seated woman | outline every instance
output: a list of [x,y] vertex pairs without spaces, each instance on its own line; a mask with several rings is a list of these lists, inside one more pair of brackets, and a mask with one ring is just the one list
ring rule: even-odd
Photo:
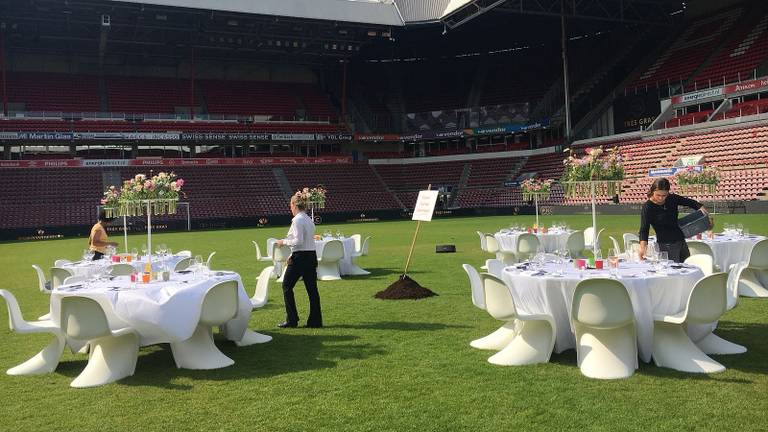
[[102,258],[106,252],[106,248],[109,246],[117,247],[119,243],[108,241],[108,236],[105,228],[115,219],[111,217],[107,217],[105,209],[101,209],[99,213],[98,222],[92,227],[89,238],[89,250],[94,252],[93,260],[98,260]]

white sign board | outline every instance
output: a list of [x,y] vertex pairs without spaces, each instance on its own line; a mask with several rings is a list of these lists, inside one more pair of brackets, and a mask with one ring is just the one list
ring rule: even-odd
[[419,193],[413,214],[412,220],[423,221],[431,221],[434,210],[437,200],[439,192],[438,190],[421,190]]

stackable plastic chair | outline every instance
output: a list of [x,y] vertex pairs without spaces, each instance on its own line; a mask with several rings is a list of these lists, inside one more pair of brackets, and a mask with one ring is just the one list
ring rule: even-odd
[[238,300],[237,281],[225,281],[215,285],[209,289],[202,301],[199,322],[192,336],[184,341],[171,343],[171,348],[175,362],[178,368],[193,369],[214,369],[226,367],[235,364],[233,360],[225,355],[215,346],[212,334],[212,327],[222,325],[234,318],[237,313]]
[[468,276],[470,282],[471,294],[473,305],[480,309],[485,310],[485,303],[484,292],[480,275],[474,267],[469,264],[462,264],[462,268],[464,269]]
[[38,279],[39,288],[42,293],[46,294],[50,294],[52,289],[51,284],[48,280],[47,282],[45,275],[43,271],[40,267],[36,265],[32,265],[32,267],[35,271],[37,275]]
[[65,265],[73,263],[72,262],[72,261],[65,259],[59,259],[54,261],[54,266],[57,267],[61,267]]
[[624,251],[628,253],[632,248],[631,249],[632,244],[637,243],[639,244],[639,236],[633,233],[624,233],[622,237],[623,237],[624,247]]
[[317,276],[319,280],[340,280],[339,262],[344,256],[344,252],[343,243],[339,240],[329,240],[324,246],[321,255],[318,259]]
[[488,363],[507,366],[548,362],[554,347],[555,337],[555,326],[554,319],[547,315],[520,315],[516,309],[513,298],[509,289],[501,279],[489,274],[481,274],[481,279],[484,287],[486,309],[492,317],[505,322],[505,326],[516,329],[512,340],[500,351],[489,358]]
[[609,236],[609,240],[610,239],[614,249],[618,255],[622,253],[622,250],[617,240],[617,239],[612,236]]
[[489,253],[495,254],[500,251],[500,247],[498,242],[494,235],[490,234],[485,234],[486,251]]
[[205,266],[209,269],[211,269],[211,265],[212,259],[216,253],[215,251],[210,253],[206,261]]
[[613,279],[597,278],[582,280],[575,289],[571,311],[572,325],[575,331],[578,366],[584,375],[591,378],[606,379],[626,378],[633,374],[638,365],[635,320],[630,297],[624,285]]
[[55,267],[50,267],[51,281],[51,291],[61,285],[65,279],[69,277],[74,275],[73,272],[65,268]]
[[354,249],[353,254],[356,255],[361,253],[362,249],[362,236],[359,234],[354,234],[349,237],[353,240],[354,244]]
[[516,247],[515,256],[521,261],[532,259],[538,251],[540,245],[538,238],[535,234],[523,233],[518,236],[516,242]]
[[746,267],[740,273],[737,278],[738,294],[742,296],[751,297],[768,297],[768,239],[764,239],[754,244]]
[[503,270],[505,266],[504,262],[498,259],[487,259],[485,264],[488,273],[497,277],[501,278]]
[[185,270],[189,268],[193,259],[190,257],[185,257],[176,263],[174,267],[174,272],[177,272]]
[[128,276],[136,272],[135,268],[131,264],[123,263],[117,263],[109,266],[108,271],[111,276]]
[[[515,335],[515,322],[506,323],[494,332],[484,337],[472,341],[470,344],[473,348],[487,350],[501,350],[511,342]],[[485,294],[481,277],[475,268],[468,264],[462,265],[469,278],[473,304],[479,309],[486,310],[485,299]]]
[[595,243],[599,249],[600,242],[600,238],[605,229],[600,229],[597,233],[597,235],[594,234],[594,227],[589,227],[584,230],[584,241],[586,249],[593,250],[595,245]]
[[250,299],[252,309],[262,308],[268,302],[268,290],[269,280],[271,277],[274,270],[273,266],[269,266],[262,270],[260,274],[257,278],[255,291],[254,294]]
[[654,315],[653,359],[657,366],[669,368],[685,372],[700,373],[712,373],[724,371],[725,367],[708,356],[689,338],[686,332],[685,324],[709,324],[718,320],[726,310],[727,275],[723,273],[716,273],[701,279],[696,283],[689,296],[685,309],[675,315]]
[[257,242],[256,241],[252,241],[256,251],[256,260],[262,262],[271,262],[274,258],[270,255],[262,255],[261,252],[260,248]]
[[714,273],[715,269],[714,268],[713,258],[711,256],[704,254],[695,254],[688,257],[684,262],[687,264],[693,265],[701,269],[705,276],[708,276]]
[[586,248],[584,240],[584,233],[581,231],[575,231],[570,233],[567,239],[566,248],[571,258],[577,259],[578,258],[585,258],[584,252]]
[[273,253],[272,251],[274,271],[273,274],[277,279],[276,281],[282,283],[284,274],[287,267],[287,262],[291,254],[290,247],[285,245],[281,246],[278,246],[277,243],[273,243]]
[[361,249],[361,252],[362,256],[367,256],[369,253],[369,246],[371,238],[371,236],[367,236],[363,241]]
[[355,249],[352,254],[352,258],[357,257],[364,256],[368,255],[368,247],[371,236],[367,236],[364,240],[361,240],[361,236],[359,234],[355,234],[350,237],[354,239],[355,245]]
[[[74,275],[76,276],[71,276],[67,278],[63,281],[63,285],[68,285],[83,282],[87,280],[88,280],[88,276],[82,275]],[[42,317],[39,319],[43,319]]]
[[60,328],[50,320],[33,321],[29,322],[24,320],[18,303],[15,297],[9,291],[0,289],[0,296],[5,299],[8,312],[10,329],[15,332],[24,334],[29,333],[51,333],[55,338],[42,350],[30,359],[19,365],[7,370],[7,375],[27,375],[49,373],[54,371],[58,364],[66,343]]
[[714,254],[709,244],[705,242],[696,240],[690,240],[686,242],[691,256],[696,255],[707,255],[711,257],[713,261],[713,272],[718,272],[724,270],[719,268],[714,262]]
[[133,375],[135,371],[139,346],[138,336],[132,328],[126,327],[116,330],[111,330],[105,314],[100,304],[96,301],[89,298],[76,296],[66,296],[61,299],[61,321],[62,329],[69,338],[81,341],[86,341],[90,347],[88,363],[84,369],[70,385],[74,387],[92,387],[107,384]]
[[480,239],[480,246],[481,250],[487,252],[486,238],[486,234],[480,231],[476,231]]

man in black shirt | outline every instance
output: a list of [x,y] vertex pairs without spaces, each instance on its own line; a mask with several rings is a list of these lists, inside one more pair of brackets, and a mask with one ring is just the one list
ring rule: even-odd
[[646,252],[650,226],[654,228],[660,251],[667,251],[669,259],[678,262],[683,262],[690,254],[683,234],[678,224],[678,206],[682,205],[697,210],[701,210],[704,214],[708,214],[702,204],[689,198],[670,193],[670,182],[665,178],[660,178],[653,182],[648,193],[648,200],[643,206],[641,212],[641,219],[639,235],[640,243],[640,259],[644,257]]

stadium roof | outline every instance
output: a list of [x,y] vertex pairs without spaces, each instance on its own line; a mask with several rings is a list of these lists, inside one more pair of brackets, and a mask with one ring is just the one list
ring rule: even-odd
[[108,0],[123,2],[232,12],[314,19],[394,26],[402,26],[412,23],[420,23],[435,22],[472,1],[473,0],[229,0],[225,1],[203,0]]

